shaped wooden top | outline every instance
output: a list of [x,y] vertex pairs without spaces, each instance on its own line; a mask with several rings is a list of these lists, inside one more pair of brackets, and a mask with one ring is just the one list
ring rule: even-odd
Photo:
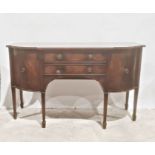
[[128,48],[141,47],[145,47],[145,45],[136,43],[128,42],[50,42],[52,43],[45,42],[47,43],[43,42],[37,43],[38,42],[31,43],[27,42],[23,43],[25,42],[18,42],[20,43],[15,43],[7,45],[7,47],[12,48],[37,48],[41,49],[48,48],[101,48],[105,49],[109,48],[107,49],[116,48]]

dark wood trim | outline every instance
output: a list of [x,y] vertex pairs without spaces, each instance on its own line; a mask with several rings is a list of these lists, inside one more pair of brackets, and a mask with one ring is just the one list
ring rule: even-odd
[[106,76],[106,74],[60,74],[62,75],[56,74],[44,74],[44,76]]
[[64,63],[66,62],[61,62],[61,65],[59,61],[59,64],[58,62],[54,63],[44,63],[44,66],[48,65],[49,67],[49,65],[54,66],[61,66],[67,65],[71,65],[75,66],[73,65],[80,66],[87,65],[85,66],[94,65],[99,65],[103,66],[107,65],[107,61],[100,63],[99,63],[95,62],[97,63],[93,62],[88,61],[90,62],[82,62],[84,61],[80,62],[82,64],[77,63],[79,62],[66,63],[68,62]]

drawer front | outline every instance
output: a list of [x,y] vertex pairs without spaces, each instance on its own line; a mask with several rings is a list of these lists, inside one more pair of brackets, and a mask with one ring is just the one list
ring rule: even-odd
[[105,74],[106,72],[106,67],[101,65],[97,65],[93,66],[89,65],[81,66],[83,65],[65,65],[67,66],[63,65],[64,66],[60,65],[54,66],[50,65],[46,65],[44,69],[44,75],[57,75],[72,74],[77,74],[75,75],[82,74]]
[[66,53],[68,52],[64,53],[59,52],[57,53],[45,53],[44,56],[44,62],[47,63],[62,62],[85,62],[83,61],[90,62],[98,62],[105,63],[107,60],[107,56],[105,54],[99,53]]

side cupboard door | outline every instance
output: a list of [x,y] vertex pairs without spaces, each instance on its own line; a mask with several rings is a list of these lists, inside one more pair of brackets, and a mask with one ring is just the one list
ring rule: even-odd
[[20,62],[20,67],[21,81],[21,85],[22,89],[27,90],[37,91],[40,90],[41,84],[41,78],[40,74],[41,72],[41,68],[39,56],[39,52],[31,50],[32,51],[28,50],[21,50],[23,51],[19,51],[21,56],[20,57],[21,60],[19,60]]
[[40,73],[41,67],[40,63],[39,54],[38,55],[37,51],[24,51],[22,55],[21,74],[22,72],[22,86],[24,89],[33,90],[35,91],[40,90],[41,78]]
[[137,73],[136,64],[136,51],[127,49],[128,50],[124,50],[116,51],[112,52],[111,57],[110,63],[109,65],[107,77],[106,88],[109,91],[114,92],[121,91],[125,91],[133,88],[135,84],[136,78],[136,71]]

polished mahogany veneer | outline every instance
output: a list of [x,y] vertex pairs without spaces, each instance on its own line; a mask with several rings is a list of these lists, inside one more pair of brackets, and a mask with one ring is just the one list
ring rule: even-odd
[[142,52],[143,45],[132,43],[18,43],[9,45],[8,44],[10,59],[11,83],[13,102],[14,118],[16,119],[17,115],[16,108],[16,88],[20,89],[21,108],[23,108],[23,95],[22,90],[31,91],[41,91],[42,107],[42,125],[43,129],[46,125],[45,116],[45,92],[48,84],[55,79],[93,79],[98,81],[102,87],[104,93],[103,128],[106,128],[107,107],[108,103],[108,92],[119,92],[126,91],[126,98],[125,109],[128,110],[128,104],[129,90],[134,89],[134,104],[132,120],[136,120],[136,114],[137,104],[139,85],[141,62]]

